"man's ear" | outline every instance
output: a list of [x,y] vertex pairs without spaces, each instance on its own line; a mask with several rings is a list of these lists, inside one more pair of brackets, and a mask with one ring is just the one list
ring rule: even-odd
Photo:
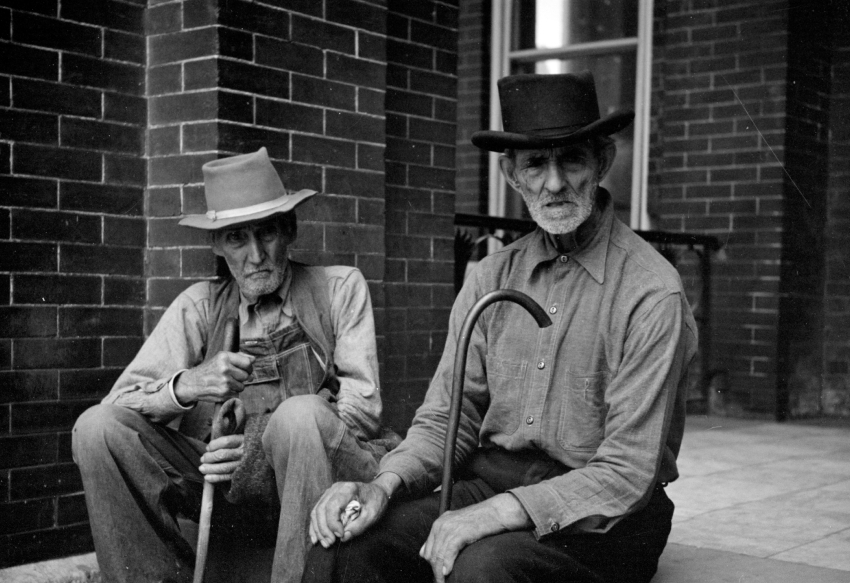
[[616,154],[616,146],[613,142],[607,144],[600,152],[598,159],[599,164],[598,177],[599,183],[603,180],[612,167]]
[[516,167],[515,160],[502,153],[499,158],[499,162],[500,170],[509,185],[518,192],[521,192],[518,180],[517,180],[515,172]]

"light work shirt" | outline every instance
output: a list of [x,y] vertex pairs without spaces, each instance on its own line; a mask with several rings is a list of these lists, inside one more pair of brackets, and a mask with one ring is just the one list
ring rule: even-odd
[[[214,315],[210,313],[210,282],[200,282],[189,287],[173,301],[134,359],[121,375],[103,402],[118,404],[140,412],[155,422],[174,425],[188,408],[181,406],[173,396],[173,379],[181,372],[201,364],[205,357],[209,324]],[[379,433],[382,404],[380,394],[374,322],[368,286],[360,271],[353,267],[332,266],[324,268],[328,283],[331,317],[335,339],[334,362],[340,386],[336,406],[341,419],[362,439],[372,439]],[[251,304],[240,295],[240,338],[265,336],[292,324],[297,306],[293,306],[290,292],[291,270],[287,269],[286,276],[275,297]]]
[[483,259],[468,278],[452,309],[446,348],[426,396],[403,443],[383,459],[380,472],[395,472],[412,491],[424,492],[439,485],[457,340],[462,324],[474,303],[487,292],[503,288],[523,291],[543,307],[554,324],[541,329],[522,307],[506,301],[490,305],[481,315],[471,335],[455,461],[460,466],[477,447],[499,447],[509,451],[537,450],[574,470],[540,483],[511,490],[531,518],[537,537],[567,529],[573,532],[603,532],[647,502],[656,483],[673,481],[678,476],[676,462],[684,428],[688,365],[697,351],[697,329],[677,272],[659,253],[615,217],[609,195],[602,190],[604,208],[594,230],[572,252],[560,253],[551,236],[540,229]]

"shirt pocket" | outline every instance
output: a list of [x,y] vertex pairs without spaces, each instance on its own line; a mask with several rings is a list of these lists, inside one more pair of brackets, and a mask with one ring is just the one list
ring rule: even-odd
[[560,419],[558,431],[558,441],[563,448],[570,450],[595,451],[602,442],[607,411],[604,401],[604,395],[607,384],[607,375],[604,371],[585,374],[566,372],[566,384],[560,409]]
[[500,434],[511,435],[518,429],[521,410],[522,389],[527,369],[527,363],[503,360],[488,356],[486,361],[487,369],[487,377],[490,399],[490,403],[486,415],[485,426],[494,427]]

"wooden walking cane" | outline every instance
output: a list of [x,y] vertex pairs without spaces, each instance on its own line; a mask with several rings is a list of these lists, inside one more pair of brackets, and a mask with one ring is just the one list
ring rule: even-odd
[[[196,554],[195,569],[193,583],[202,583],[208,551],[215,485],[205,480],[203,491]],[[236,433],[243,430],[245,419],[245,409],[240,399],[232,398],[222,404],[216,402],[211,431],[211,441],[219,437]],[[224,350],[231,352],[238,352],[237,330],[238,322],[236,318],[231,318],[225,323],[224,338]]]
[[551,326],[551,320],[540,306],[526,294],[515,290],[500,289],[488,293],[481,297],[473,306],[463,322],[457,344],[454,366],[452,390],[447,430],[445,438],[441,496],[439,514],[442,515],[450,505],[453,486],[453,476],[454,454],[459,425],[468,348],[475,323],[485,308],[494,302],[509,301],[520,305],[531,314],[540,328]]

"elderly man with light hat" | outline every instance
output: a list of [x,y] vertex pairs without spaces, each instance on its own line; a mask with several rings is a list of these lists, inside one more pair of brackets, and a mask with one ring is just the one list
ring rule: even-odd
[[[298,581],[308,543],[307,532],[310,507],[334,479],[371,479],[384,448],[379,438],[381,408],[373,317],[368,288],[362,275],[355,267],[311,267],[289,260],[287,250],[298,234],[294,209],[317,193],[309,190],[287,193],[264,147],[257,152],[212,161],[203,166],[207,213],[183,217],[179,224],[208,232],[213,252],[225,260],[231,277],[193,284],[174,300],[138,353],[101,404],[84,412],[73,429],[73,455],[81,470],[98,561],[105,579],[110,582],[191,581],[194,551],[180,533],[176,516],[198,519],[203,481],[223,482],[230,503],[217,503],[213,530],[247,522],[243,537],[254,538],[263,517],[275,519],[276,536],[273,581]],[[214,403],[239,396],[249,416],[244,433],[209,440]],[[224,346],[225,322],[238,317],[239,352]]]
[[[588,73],[509,76],[498,81],[504,130],[474,133],[472,142],[485,150],[501,152],[500,167],[506,181],[522,196],[538,229],[482,260],[464,284],[452,310],[446,347],[432,382],[403,443],[382,459],[378,476],[370,483],[338,482],[326,492],[312,512],[310,534],[316,544],[310,552],[302,581],[390,582],[478,582],[647,583],[653,575],[670,530],[673,507],[663,487],[677,476],[676,459],[683,433],[688,366],[696,351],[696,327],[676,270],[649,245],[614,216],[612,197],[600,184],[612,166],[617,148],[609,135],[627,127],[634,113],[619,111],[600,117],[593,77]],[[439,494],[431,493],[440,482],[455,357],[463,321],[475,303],[487,293],[504,287],[526,293],[547,311],[553,325],[540,329],[522,307],[508,301],[485,308],[470,335],[455,462],[459,468],[449,511],[438,518]],[[360,518],[343,526],[338,513],[354,497],[362,503]]]

